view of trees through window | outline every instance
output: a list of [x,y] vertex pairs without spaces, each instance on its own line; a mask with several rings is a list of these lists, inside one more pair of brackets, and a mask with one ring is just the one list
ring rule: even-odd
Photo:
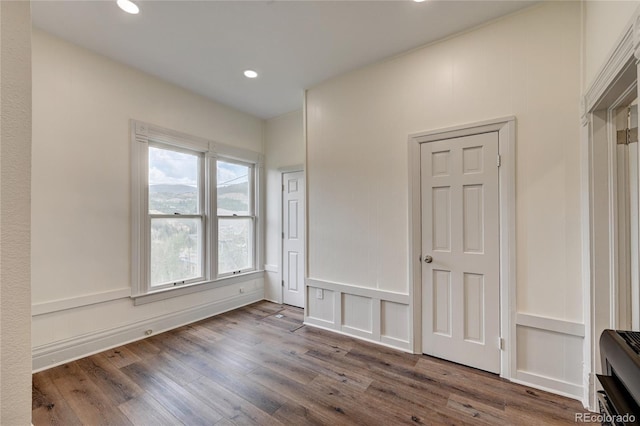
[[[150,282],[152,286],[184,281],[202,276],[202,217],[183,218],[183,215],[200,215],[198,178],[200,163],[200,156],[149,146],[149,212],[151,216],[151,235]],[[153,217],[157,215],[173,215],[176,217]]]
[[[200,197],[204,197],[204,188],[199,188],[199,178],[203,164],[203,156],[150,146],[149,151],[149,212],[151,224],[150,283],[152,287],[186,281],[204,276],[203,263],[203,250],[204,220]],[[253,171],[252,166],[223,161],[216,161],[218,226],[217,230],[218,264],[218,274],[225,274],[253,268],[253,237],[254,227],[251,180]]]
[[240,271],[253,267],[253,224],[251,198],[251,189],[250,180],[252,172],[251,166],[221,161],[217,161],[217,203],[218,225],[218,272],[222,274]]

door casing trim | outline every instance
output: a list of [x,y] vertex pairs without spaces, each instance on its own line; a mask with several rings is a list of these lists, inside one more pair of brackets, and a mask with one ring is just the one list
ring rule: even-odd
[[411,334],[413,338],[413,353],[422,353],[422,298],[421,237],[422,233],[421,220],[421,183],[420,144],[434,141],[491,132],[498,132],[498,152],[501,158],[501,164],[499,168],[499,206],[500,218],[499,222],[500,296],[500,333],[503,343],[501,354],[501,377],[511,379],[516,370],[516,328],[515,324],[516,306],[516,269],[515,176],[516,146],[516,116],[509,116],[500,118],[411,134],[408,138],[409,190],[409,216],[408,220],[409,244],[408,250],[409,258],[410,300]]

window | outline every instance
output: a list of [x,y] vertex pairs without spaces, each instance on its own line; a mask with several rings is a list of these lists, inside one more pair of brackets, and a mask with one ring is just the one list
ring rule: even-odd
[[203,244],[204,218],[202,204],[204,198],[202,180],[202,154],[196,152],[178,151],[169,146],[150,144],[148,151],[148,203],[150,226],[150,287],[159,287],[204,280],[203,262]]
[[218,275],[238,274],[254,268],[254,244],[255,222],[253,196],[253,166],[249,164],[237,163],[221,160],[217,160],[217,193],[218,245]]
[[192,288],[201,284],[206,288],[225,284],[232,277],[256,272],[259,254],[258,191],[260,154],[199,139],[138,122],[132,122],[132,243],[133,263],[132,267],[133,297],[159,293],[176,288]]

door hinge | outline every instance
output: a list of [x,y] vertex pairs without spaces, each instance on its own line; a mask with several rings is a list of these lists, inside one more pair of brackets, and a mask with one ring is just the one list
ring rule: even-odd
[[500,167],[501,165],[501,155],[498,154],[497,157],[497,167]]
[[285,190],[285,186],[283,183],[282,188],[283,193]]
[[282,233],[282,239],[286,238],[285,237],[285,233],[283,231]]
[[634,128],[630,128],[622,130],[617,131],[616,136],[617,134],[617,145],[627,145],[631,143],[635,143],[638,142],[638,127]]
[[281,281],[281,286],[284,287],[285,283],[284,284],[284,280]]
[[499,350],[504,350],[504,339],[500,337],[498,339],[498,346]]

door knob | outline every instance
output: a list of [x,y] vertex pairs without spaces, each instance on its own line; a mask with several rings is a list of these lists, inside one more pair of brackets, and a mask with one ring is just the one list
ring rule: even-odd
[[432,263],[433,259],[432,256],[428,255],[427,254],[424,258],[424,262],[427,263]]

